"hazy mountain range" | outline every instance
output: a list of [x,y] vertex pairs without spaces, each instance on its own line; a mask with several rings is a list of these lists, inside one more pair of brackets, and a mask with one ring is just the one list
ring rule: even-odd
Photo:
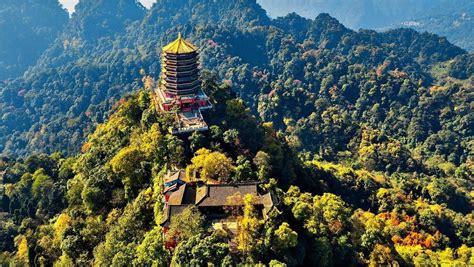
[[[455,0],[451,1],[443,0],[389,0],[385,1],[375,0],[330,0],[326,1],[318,0],[258,0],[257,2],[266,10],[268,15],[272,17],[284,16],[291,12],[295,12],[302,16],[313,19],[319,14],[325,12],[336,18],[349,28],[356,29],[360,28],[382,30],[401,27],[407,27],[422,31],[432,32],[447,37],[449,41],[469,51],[474,51],[474,0]],[[22,0],[2,0],[0,4],[0,64],[0,80],[21,76],[28,67],[33,65],[45,50],[61,32],[68,20],[65,8],[70,12],[77,7],[78,0],[52,0],[44,1]],[[151,0],[140,0],[141,6],[149,7],[157,1]],[[83,25],[79,27],[89,27],[92,25]],[[113,25],[101,25],[107,28]]]
[[400,27],[410,27],[419,30],[427,31],[439,34],[447,37],[452,42],[462,47],[471,51],[474,49],[474,22],[472,18],[474,15],[474,1],[470,0],[259,0],[258,2],[266,9],[269,15],[273,17],[283,16],[290,12],[295,12],[307,18],[314,18],[321,13],[328,13],[338,19],[345,25],[356,30],[360,28],[382,30],[389,28]]

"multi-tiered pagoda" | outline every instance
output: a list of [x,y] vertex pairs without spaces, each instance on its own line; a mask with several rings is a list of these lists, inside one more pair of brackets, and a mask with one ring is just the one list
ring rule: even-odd
[[199,65],[198,61],[199,57],[198,48],[191,43],[183,39],[180,33],[177,39],[163,48],[162,57],[162,69],[159,86],[156,93],[160,108],[162,112],[172,112],[176,114],[177,125],[171,130],[173,134],[187,133],[194,131],[204,131],[209,129],[203,118],[201,110],[208,109],[212,107],[208,97],[202,90],[199,78]]

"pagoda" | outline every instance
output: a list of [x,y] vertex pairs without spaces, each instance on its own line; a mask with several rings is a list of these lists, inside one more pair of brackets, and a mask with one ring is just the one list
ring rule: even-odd
[[167,112],[174,113],[176,117],[176,125],[170,129],[171,133],[176,134],[187,133],[195,131],[204,131],[208,130],[208,126],[204,120],[201,111],[213,107],[208,97],[202,90],[199,78],[199,54],[196,46],[182,38],[180,33],[177,39],[164,47],[162,53],[162,70],[158,88],[156,90],[156,96],[161,112]]

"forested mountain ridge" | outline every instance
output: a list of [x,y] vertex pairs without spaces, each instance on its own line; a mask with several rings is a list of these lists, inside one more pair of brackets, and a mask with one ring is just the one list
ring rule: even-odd
[[0,4],[0,81],[10,78],[15,78],[22,75],[26,71],[28,67],[34,65],[36,61],[62,31],[64,25],[68,19],[68,15],[66,11],[62,9],[58,1],[54,0],[41,1],[11,0],[3,0]]
[[[90,54],[95,50],[99,42],[114,39],[116,35],[124,35],[128,26],[133,22],[142,20],[146,14],[146,10],[139,2],[127,0],[113,1],[104,0],[98,1],[82,0],[77,5],[73,14],[60,37],[54,41],[41,57],[35,68],[30,73],[42,72],[42,68],[50,68],[62,66],[73,63],[81,58],[91,60],[95,60]],[[109,45],[108,49],[112,48]]]
[[[141,20],[146,12],[142,6],[134,0],[114,1],[92,1],[84,0],[77,6],[75,15],[70,19],[67,26],[61,35],[41,57],[36,65],[29,70],[22,78],[5,82],[0,96],[8,101],[1,103],[3,111],[2,136],[15,136],[6,143],[2,142],[2,148],[9,145],[22,147],[26,146],[25,140],[35,140],[29,144],[29,151],[40,151],[44,149],[59,151],[74,151],[82,141],[84,137],[83,131],[90,132],[94,127],[94,120],[89,119],[85,113],[87,108],[91,103],[97,105],[104,100],[102,95],[107,95],[107,90],[112,91],[111,95],[119,96],[124,91],[132,91],[133,80],[120,73],[127,72],[122,68],[118,70],[109,66],[110,58],[98,57],[97,55],[113,50],[110,42],[116,35],[123,34],[127,25],[137,20]],[[104,83],[111,84],[107,81],[112,72],[115,80],[125,80],[123,91],[117,92],[117,87],[105,89]],[[50,126],[54,134],[50,134],[45,131],[46,126]],[[7,127],[13,127],[17,131],[11,132]],[[80,120],[84,123],[78,127],[77,125]],[[108,111],[109,105],[101,111]],[[61,134],[62,129],[69,129]],[[42,138],[43,133],[49,136]],[[89,84],[95,88],[90,89]]]
[[472,10],[473,2],[469,0],[381,0],[346,0],[342,1],[334,0],[259,0],[258,2],[267,10],[272,17],[284,16],[291,12],[295,12],[303,16],[311,19],[322,13],[328,13],[335,17],[345,25],[353,29],[368,29],[385,30],[390,28],[407,27],[411,27],[421,31],[426,31],[445,36],[453,43],[472,52],[473,45],[472,38],[468,38],[474,34],[472,25],[473,21],[471,18],[474,14]]
[[[357,32],[348,29],[328,15],[320,15],[314,20],[307,20],[293,14],[272,21],[254,1],[158,1],[142,20],[143,8],[133,0],[90,4],[86,1],[77,7],[77,15],[70,20],[71,28],[43,56],[35,67],[22,78],[1,86],[0,105],[3,115],[1,148],[4,153],[24,155],[32,152],[77,151],[84,139],[95,123],[103,121],[112,105],[124,93],[140,87],[143,74],[159,77],[159,48],[181,31],[201,47],[203,66],[216,71],[221,78],[232,84],[241,96],[263,120],[273,121],[277,128],[288,131],[295,145],[311,154],[334,159],[339,151],[356,151],[353,136],[360,136],[363,127],[387,129],[385,134],[400,141],[411,149],[420,148],[429,137],[448,125],[443,121],[468,116],[464,113],[450,113],[439,120],[437,105],[420,108],[425,114],[407,113],[407,118],[400,127],[389,127],[398,116],[400,107],[415,107],[424,102],[419,93],[429,94],[429,87],[446,82],[431,75],[432,66],[466,53],[436,35],[403,29],[379,33],[365,30]],[[452,163],[459,164],[467,160],[466,148],[470,132],[449,130],[446,134],[467,143],[456,147],[454,151],[439,151],[432,148],[422,148],[420,153],[426,158],[439,154],[446,159],[452,153]],[[473,83],[466,77],[443,92],[449,98]],[[102,13],[109,14],[111,9],[120,12],[122,5],[129,5],[132,11],[116,16],[121,22],[112,22]],[[324,118],[339,109],[344,119],[335,119],[340,125]],[[364,126],[357,120],[347,120],[362,117],[369,125]],[[466,105],[468,99],[462,99],[452,105]],[[99,25],[96,30],[76,25]],[[122,27],[111,28],[106,25],[127,25],[124,33]],[[421,120],[422,115],[433,118],[433,122]],[[467,117],[466,124],[461,128],[469,129],[471,121]],[[413,130],[406,132],[410,123]],[[341,128],[347,132],[334,132]],[[431,137],[436,141],[443,137]],[[378,112],[368,112],[377,108]]]
[[[268,12],[273,17],[285,16],[287,13],[295,12],[307,18],[314,18],[320,13],[328,13],[337,18],[344,24],[351,28],[356,29],[362,28],[371,29],[381,29],[397,22],[409,19],[422,11],[434,8],[449,6],[450,1],[442,0],[390,0],[386,1],[368,0],[347,0],[343,1],[331,0],[327,1],[315,0],[278,0],[274,1],[268,0],[257,0]],[[454,0],[460,2],[466,0]]]
[[419,31],[429,31],[446,37],[455,44],[469,51],[474,51],[474,27],[474,2],[470,1],[462,3],[454,3],[440,10],[437,9],[433,10],[430,9],[426,12],[418,14],[396,26],[403,25],[401,26],[410,27]]

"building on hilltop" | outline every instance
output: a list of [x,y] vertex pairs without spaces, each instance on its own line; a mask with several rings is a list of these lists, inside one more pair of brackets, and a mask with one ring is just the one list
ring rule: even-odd
[[195,131],[204,131],[208,130],[208,126],[204,120],[201,111],[213,107],[208,97],[202,90],[199,78],[199,52],[196,46],[182,38],[180,33],[177,39],[164,47],[162,53],[162,68],[161,75],[158,87],[155,91],[156,99],[161,112],[173,112],[176,116],[176,126],[169,130],[174,134],[188,133]]
[[164,210],[161,224],[165,230],[175,216],[179,214],[188,207],[195,206],[204,215],[208,224],[215,229],[221,229],[225,224],[225,228],[235,231],[236,221],[235,215],[238,215],[244,205],[243,199],[247,195],[253,195],[253,204],[261,217],[265,219],[270,211],[273,209],[278,201],[276,197],[271,191],[265,192],[260,189],[258,182],[254,182],[235,184],[206,184],[203,182],[187,182],[183,181],[183,170],[169,172],[164,179],[163,192]]
[[[257,216],[263,219],[268,218],[269,214],[274,208],[277,201],[275,194],[271,191],[262,190],[257,182],[234,184],[221,184],[217,181],[203,181],[194,174],[186,174],[185,170],[174,170],[167,173],[163,179],[162,189],[163,213],[161,224],[165,235],[169,229],[170,225],[176,217],[188,208],[196,208],[205,218],[207,226],[215,230],[220,229],[228,232],[230,237],[235,237],[239,226],[239,221],[243,213],[246,201],[250,201],[257,212]],[[177,40],[163,47],[162,60],[162,71],[158,86],[153,91],[153,97],[159,112],[168,112],[176,115],[176,126],[171,129],[171,133],[180,134],[208,130],[208,126],[204,120],[201,111],[213,107],[207,95],[203,92],[199,78],[198,48],[191,43],[183,39],[179,33]],[[173,236],[165,246],[171,250],[176,244]],[[247,200],[248,195],[253,197]]]

